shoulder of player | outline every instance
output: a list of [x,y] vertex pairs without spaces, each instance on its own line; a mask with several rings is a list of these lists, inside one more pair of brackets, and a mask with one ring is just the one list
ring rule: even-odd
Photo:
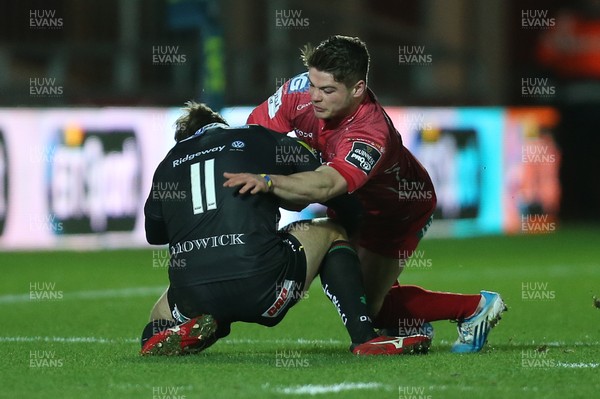
[[[310,82],[308,78],[308,71],[295,76],[290,79],[283,84],[278,91],[281,91],[280,95],[285,98],[285,102],[295,107],[304,102],[310,103],[310,97],[309,92]],[[297,111],[303,108],[296,108]]]
[[350,124],[344,133],[345,138],[349,141],[362,141],[378,147],[386,147],[393,143],[398,134],[393,124],[379,103],[375,101],[371,101],[363,104],[362,108],[355,118]]

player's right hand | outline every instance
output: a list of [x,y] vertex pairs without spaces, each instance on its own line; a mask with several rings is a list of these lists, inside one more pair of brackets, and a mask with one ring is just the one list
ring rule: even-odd
[[266,180],[262,176],[257,174],[243,173],[230,173],[226,172],[222,175],[227,179],[223,185],[223,187],[234,187],[241,186],[237,193],[244,194],[248,193],[253,194],[264,193],[268,193],[269,189]]

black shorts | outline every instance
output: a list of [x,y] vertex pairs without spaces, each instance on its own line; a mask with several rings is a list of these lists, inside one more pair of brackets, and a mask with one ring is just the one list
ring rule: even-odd
[[[284,232],[280,232],[282,255],[279,268],[247,278],[180,287],[169,287],[167,296],[172,315],[179,322],[184,322],[201,314],[211,314],[223,328],[227,329],[232,322],[238,321],[256,323],[267,326],[274,326],[280,322],[290,308],[302,298],[306,275],[306,259],[304,248],[296,238],[290,234]],[[228,331],[219,333],[220,337],[227,335]]]

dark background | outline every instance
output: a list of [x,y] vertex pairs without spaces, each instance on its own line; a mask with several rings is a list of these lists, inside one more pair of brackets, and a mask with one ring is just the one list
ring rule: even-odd
[[[372,57],[369,84],[384,105],[411,106],[524,106],[549,105],[558,107],[562,120],[554,135],[563,153],[560,168],[562,189],[561,216],[563,220],[600,221],[600,160],[596,153],[600,143],[600,65],[597,74],[566,73],[540,59],[539,48],[542,38],[553,30],[564,27],[563,15],[574,15],[583,20],[600,23],[600,1],[532,0],[407,0],[393,1],[343,0],[321,1],[280,0],[102,0],[8,0],[0,3],[0,107],[44,106],[179,106],[189,99],[204,101],[216,109],[226,106],[255,105],[264,100],[285,80],[304,70],[298,51],[307,41],[316,44],[333,33],[358,36],[366,42]],[[521,92],[522,78],[548,78],[556,93],[552,96],[524,97]],[[399,46],[420,46],[433,58],[430,65],[400,65],[398,59]],[[54,97],[30,95],[31,78],[53,78],[63,89],[62,95]],[[556,22],[552,28],[525,28],[522,23],[522,10],[538,10]],[[165,65],[155,63],[153,53],[170,46],[185,57],[185,62]],[[41,10],[59,26],[49,27],[31,26],[32,10]],[[278,18],[299,19],[295,27],[282,26]],[[600,53],[599,35],[596,51]]]

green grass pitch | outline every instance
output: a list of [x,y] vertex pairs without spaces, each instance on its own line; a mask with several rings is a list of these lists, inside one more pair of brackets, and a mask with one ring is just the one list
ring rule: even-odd
[[349,340],[332,305],[327,300],[318,284],[314,284],[308,295],[279,326],[271,329],[253,325],[234,324],[231,335],[200,355],[175,358],[143,358],[138,355],[138,338],[152,305],[167,282],[166,270],[156,258],[159,251],[143,250],[87,252],[1,252],[0,305],[3,324],[0,334],[0,398],[133,398],[140,399],[179,398],[391,398],[398,399],[499,398],[595,398],[600,390],[600,309],[594,307],[593,295],[600,296],[600,228],[578,226],[561,228],[557,233],[544,235],[424,240],[419,247],[421,260],[405,271],[400,281],[435,290],[471,293],[484,289],[499,291],[510,308],[498,326],[492,331],[484,352],[460,356],[448,352],[456,336],[455,324],[443,321],[433,323],[436,335],[429,355],[358,358],[348,352]]

